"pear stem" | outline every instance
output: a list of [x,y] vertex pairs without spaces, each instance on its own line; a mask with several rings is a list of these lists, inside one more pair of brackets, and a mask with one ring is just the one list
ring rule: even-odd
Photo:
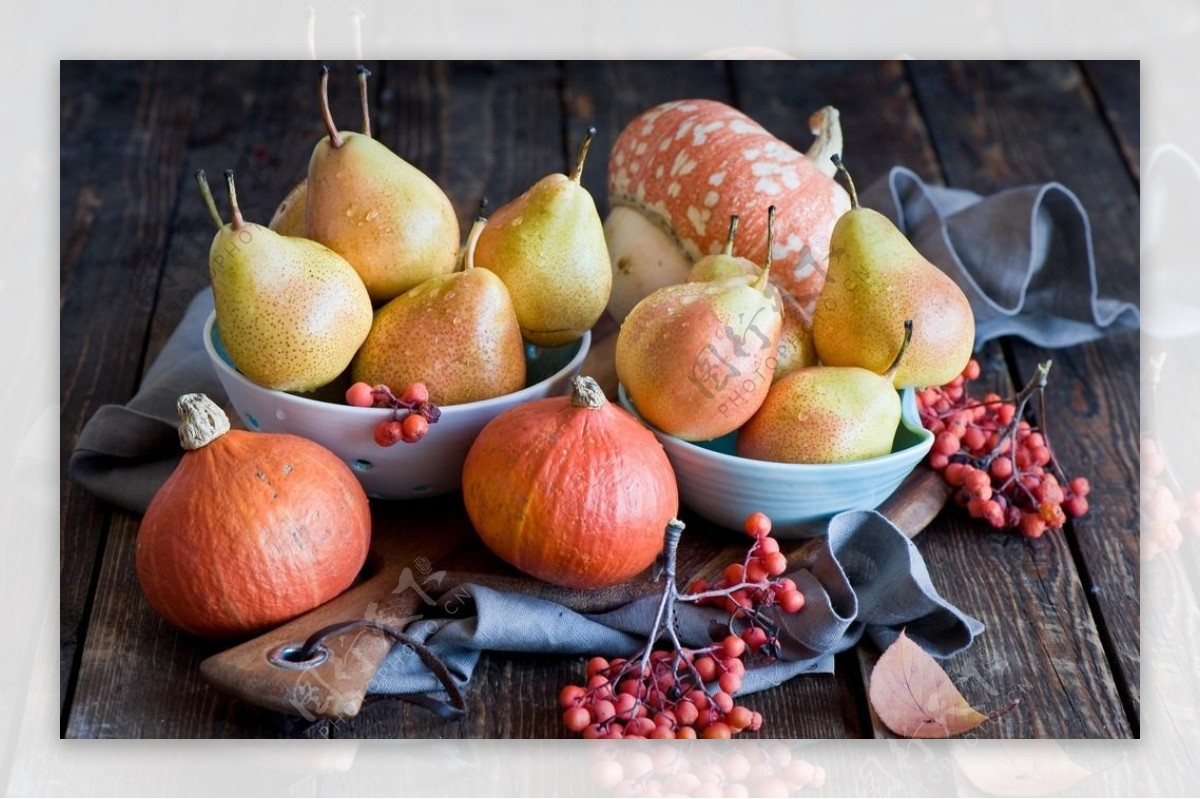
[[722,254],[728,256],[732,256],[735,236],[739,225],[739,216],[736,214],[731,214],[726,243]]
[[904,336],[899,351],[889,368],[882,376],[891,383],[911,342],[913,331],[913,322],[911,318],[904,321]]
[[372,135],[369,109],[367,80],[372,74],[368,68],[360,64],[357,68],[358,79],[360,91],[360,100],[362,108],[363,132],[366,137],[370,138]]
[[776,207],[773,205],[768,208],[767,238],[766,247],[766,254],[763,269],[754,284],[754,288],[766,294],[769,275],[773,260],[772,252],[773,248]]
[[199,168],[195,174],[201,195],[206,207],[218,230],[222,229],[225,224],[221,218],[204,170]]
[[585,160],[592,141],[596,133],[596,127],[589,127],[581,144],[575,168],[571,178],[572,181],[578,184],[580,183]]
[[852,209],[856,209],[860,208],[855,186],[853,181],[839,154],[835,152],[830,157],[836,168],[845,178],[850,196]]
[[232,218],[232,229],[239,230],[245,225],[237,200],[233,170],[229,169],[224,172],[230,201]]
[[320,84],[319,97],[321,112],[330,140],[331,146],[336,149],[341,147],[343,142],[338,132],[333,120],[329,103],[328,90],[328,82],[329,70],[326,64],[320,67]]
[[478,240],[487,222],[486,218],[483,216],[482,207],[480,213],[476,218],[469,233],[465,247],[464,266],[464,272],[469,271],[474,268],[474,254]]

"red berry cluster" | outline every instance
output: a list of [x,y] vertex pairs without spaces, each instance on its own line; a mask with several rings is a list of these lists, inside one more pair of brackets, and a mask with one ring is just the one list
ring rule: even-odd
[[[991,392],[978,401],[970,397],[966,384],[980,375],[980,363],[971,359],[961,375],[945,386],[924,389],[916,395],[923,425],[936,436],[928,459],[932,468],[941,472],[948,484],[956,488],[954,498],[972,517],[983,519],[997,529],[1018,529],[1028,538],[1040,538],[1047,528],[1060,530],[1068,517],[1084,515],[1088,510],[1089,481],[1083,476],[1068,480],[1055,457],[1047,435],[1022,418],[1030,397],[1042,395],[1050,363],[1042,364],[1029,384],[1014,399],[1006,400]],[[1044,401],[1040,406],[1044,422]]]
[[[666,739],[727,738],[745,729],[758,730],[762,723],[761,715],[733,702],[732,691],[740,687],[745,668],[741,658],[730,658],[712,649],[693,651],[685,648],[674,652],[661,649],[650,651],[647,666],[642,666],[640,658],[607,660],[596,656],[587,663],[587,686],[566,685],[559,694],[564,726],[571,732],[581,733],[584,738],[651,738]],[[721,669],[720,685],[733,689],[705,690],[704,673],[712,680]]]
[[[746,672],[745,655],[756,652],[770,659],[778,656],[777,624],[768,612],[769,607],[784,613],[796,613],[804,607],[804,597],[791,579],[781,577],[788,564],[776,540],[770,537],[771,521],[763,514],[757,512],[746,519],[745,530],[755,539],[742,563],[729,564],[716,584],[696,580],[686,595],[677,592],[674,570],[681,523],[674,521],[668,527],[667,545],[664,552],[666,580],[662,604],[647,646],[628,659],[594,657],[587,663],[585,685],[567,685],[558,696],[565,728],[586,738],[727,738],[744,730],[758,731],[762,723],[762,715],[734,702],[733,696],[741,687]],[[683,646],[675,633],[675,609],[677,601],[721,607],[729,614],[727,628],[711,646],[695,649]],[[671,643],[671,648],[653,648],[663,636]]]
[[346,403],[352,406],[365,408],[372,407],[391,408],[392,416],[382,420],[374,427],[374,440],[379,446],[388,447],[400,442],[415,443],[423,438],[428,431],[429,425],[437,422],[440,417],[440,409],[430,401],[428,389],[423,382],[412,383],[398,398],[386,385],[371,386],[364,382],[356,382],[346,391]]
[[[731,563],[724,568],[721,578],[711,585],[705,580],[695,580],[681,599],[721,608],[729,614],[729,638],[742,641],[752,652],[762,651],[776,657],[778,644],[773,623],[764,610],[776,606],[785,613],[797,613],[803,608],[805,599],[793,580],[781,576],[787,571],[788,564],[777,540],[770,537],[771,521],[764,513],[753,513],[746,519],[745,530],[754,540],[742,563]],[[732,656],[741,656],[737,650]]]

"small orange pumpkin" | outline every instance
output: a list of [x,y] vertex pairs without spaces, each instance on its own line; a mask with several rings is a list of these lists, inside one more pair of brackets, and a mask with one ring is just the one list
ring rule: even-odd
[[678,513],[678,491],[673,470],[657,439],[628,412],[609,403],[592,377],[575,378],[573,394],[525,403],[497,416],[481,431],[468,454],[463,471],[463,495],[466,509],[481,539],[494,553],[527,574],[567,588],[592,589],[626,581],[650,566],[662,548],[666,523]]
[[179,398],[180,440],[187,453],[153,499],[140,525],[136,548],[136,571],[145,595],[153,609],[171,624],[198,636],[227,637],[250,633],[285,622],[335,597],[350,586],[365,561],[370,540],[370,514],[367,496],[349,468],[333,452],[299,436],[230,430],[225,412],[202,393]]

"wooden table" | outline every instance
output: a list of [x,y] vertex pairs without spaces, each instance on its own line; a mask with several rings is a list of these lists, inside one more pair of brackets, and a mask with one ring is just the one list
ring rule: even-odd
[[[581,673],[582,662],[549,657],[485,655],[468,692],[469,717],[446,723],[420,708],[393,702],[372,703],[355,719],[300,728],[221,694],[199,678],[198,663],[216,649],[166,627],[144,603],[133,572],[133,547],[139,519],[95,499],[70,479],[65,466],[83,424],[102,404],[128,401],[192,297],[206,284],[211,224],[194,191],[193,170],[235,168],[246,218],[265,222],[284,193],[304,174],[311,148],[322,132],[316,107],[313,63],[64,63],[61,73],[61,732],[66,737],[551,737],[563,734],[552,699],[558,687]],[[808,146],[807,116],[821,104],[841,109],[847,159],[863,187],[900,163],[933,181],[986,193],[1024,183],[1060,181],[1076,192],[1091,214],[1103,294],[1138,300],[1139,73],[1137,63],[697,62],[627,63],[372,63],[375,135],[444,186],[465,225],[485,194],[495,203],[512,198],[544,173],[567,170],[588,125],[600,131],[583,179],[605,213],[607,148],[627,121],[656,102],[694,96],[729,101],[802,150]],[[1021,708],[970,733],[980,737],[1126,738],[1139,736],[1138,336],[1126,333],[1050,354],[1019,340],[1000,340],[982,352],[986,384],[1006,394],[1048,356],[1055,362],[1048,392],[1053,438],[1062,462],[1094,485],[1090,514],[1035,542],[992,530],[948,506],[916,541],[942,594],[988,626],[974,648],[945,664],[951,677],[974,705],[995,710],[1020,697]],[[770,722],[762,734],[792,739],[886,736],[865,702],[868,675],[878,653],[865,645],[838,658],[836,675],[802,677],[752,698]],[[358,127],[352,64],[338,64],[332,110],[344,128]],[[595,329],[598,352],[616,328],[608,319]]]

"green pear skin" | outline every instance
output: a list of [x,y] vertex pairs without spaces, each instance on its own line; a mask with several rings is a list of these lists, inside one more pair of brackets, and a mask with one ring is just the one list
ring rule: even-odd
[[425,382],[432,401],[440,405],[453,405],[487,399],[523,389],[526,376],[524,346],[507,288],[495,274],[480,266],[463,271],[431,278],[378,309],[369,334],[352,366],[353,379],[373,385],[384,384],[398,394],[415,381]]
[[761,404],[771,384],[782,323],[778,290],[763,278],[758,286],[736,277],[723,280],[678,284],[657,289],[638,303],[623,322],[617,340],[615,362],[618,378],[643,418],[665,432],[690,441],[713,439],[739,428]]
[[561,346],[576,340],[594,325],[606,308],[612,287],[612,274],[603,226],[591,195],[577,181],[561,173],[543,177],[526,192],[494,212],[480,237],[475,255],[477,263],[494,271],[509,288],[524,339],[543,348]]
[[210,249],[210,270],[217,322],[223,344],[237,369],[252,381],[269,389],[306,393],[327,384],[344,371],[371,328],[372,306],[368,293],[357,273],[341,256],[322,245],[306,239],[279,235],[263,225],[243,223],[238,229],[227,223],[218,230]]
[[790,463],[822,464],[864,460],[889,453],[901,418],[901,405],[898,393],[887,376],[856,367],[813,366],[794,371],[773,384],[762,405],[738,433],[736,451],[739,456],[760,460]]
[[897,388],[945,385],[961,373],[969,360],[974,342],[974,319],[969,302],[957,284],[941,270],[925,259],[887,217],[871,209],[855,208],[840,216],[832,233],[827,277],[813,320],[813,339],[821,363],[832,366],[858,366],[877,373],[885,372],[901,347],[903,319],[914,320],[913,340],[893,382]]
[[335,147],[328,135],[321,139],[314,149],[309,165],[306,213],[306,235],[341,254],[361,276],[374,303],[386,302],[432,277],[453,272],[457,262],[460,232],[457,217],[449,199],[433,180],[380,143],[363,134],[339,131],[340,146]]

